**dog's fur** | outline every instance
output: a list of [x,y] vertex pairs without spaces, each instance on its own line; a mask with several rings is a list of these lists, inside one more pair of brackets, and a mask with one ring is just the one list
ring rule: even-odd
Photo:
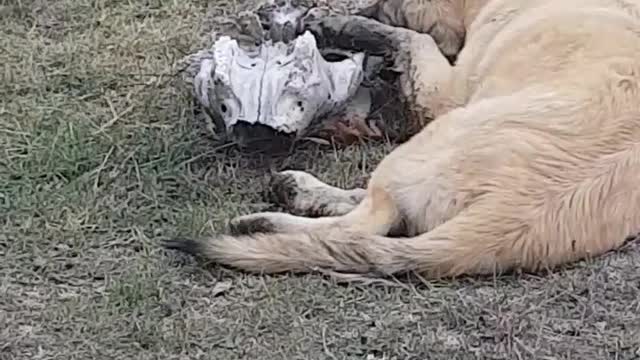
[[[181,249],[241,269],[258,272],[307,271],[316,268],[370,275],[386,275],[413,270],[429,278],[500,272],[516,269],[534,271],[576,261],[615,249],[640,228],[640,0],[383,0],[364,14],[372,18],[344,16],[329,17],[309,26],[321,39],[353,47],[370,48],[393,54],[409,110],[424,129],[386,156],[373,173],[366,189],[345,190],[334,188],[303,172],[287,171],[275,176],[273,186],[277,201],[288,206],[295,215],[280,213],[257,213],[232,220],[232,235],[220,235],[201,240],[172,240],[164,246]],[[445,57],[457,57],[455,67]]]

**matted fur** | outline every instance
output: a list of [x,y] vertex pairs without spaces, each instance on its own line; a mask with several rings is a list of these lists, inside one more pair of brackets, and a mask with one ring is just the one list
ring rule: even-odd
[[[360,27],[397,40],[394,46],[408,108],[424,128],[384,158],[372,174],[367,189],[342,190],[326,185],[308,174],[297,172],[284,173],[278,184],[282,202],[300,215],[261,212],[232,220],[233,235],[220,235],[200,240],[169,241],[164,245],[201,255],[220,263],[255,272],[308,271],[315,268],[362,274],[385,275],[414,270],[429,278],[491,273],[519,269],[534,271],[596,256],[618,247],[640,228],[640,0],[383,0],[366,14],[381,22]],[[318,209],[325,210],[320,219],[299,216]],[[457,54],[454,67],[444,57]],[[355,22],[371,20],[352,18]]]

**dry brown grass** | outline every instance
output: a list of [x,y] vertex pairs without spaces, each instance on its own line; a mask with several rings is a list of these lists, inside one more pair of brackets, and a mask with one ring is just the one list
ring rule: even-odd
[[0,358],[5,359],[206,359],[520,359],[636,359],[640,357],[640,254],[637,243],[599,260],[546,274],[509,276],[498,279],[463,279],[451,282],[381,286],[342,286],[320,276],[255,276],[202,264],[191,258],[159,250],[157,240],[179,234],[197,234],[220,231],[230,216],[268,208],[261,196],[266,169],[290,167],[309,170],[332,183],[347,186],[361,181],[390,146],[355,146],[344,150],[310,149],[280,160],[242,157],[230,150],[213,152],[215,146],[194,123],[188,101],[172,87],[171,66],[180,56],[201,46],[209,14],[233,9],[233,3],[208,6],[206,1],[9,0],[0,3],[0,57],[2,81],[0,89],[0,225]]

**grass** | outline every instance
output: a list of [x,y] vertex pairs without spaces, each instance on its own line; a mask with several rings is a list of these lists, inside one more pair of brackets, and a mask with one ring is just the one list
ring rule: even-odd
[[287,158],[248,157],[230,149],[217,149],[195,120],[188,99],[176,88],[171,66],[181,57],[205,44],[211,16],[233,11],[247,4],[192,1],[0,0],[0,147],[0,255],[0,359],[429,359],[636,359],[640,357],[640,253],[636,244],[592,262],[584,262],[546,274],[518,274],[497,279],[463,279],[449,282],[379,286],[340,285],[323,276],[256,276],[203,264],[189,257],[162,251],[156,241],[179,234],[194,235],[224,230],[225,221],[232,216],[268,208],[261,195],[268,169],[304,168],[341,187],[360,183],[391,146],[360,145],[341,150],[311,148]]

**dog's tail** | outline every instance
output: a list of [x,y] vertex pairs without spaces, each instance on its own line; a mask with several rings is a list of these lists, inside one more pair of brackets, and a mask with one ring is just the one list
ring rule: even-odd
[[178,250],[245,271],[263,273],[296,272],[307,272],[315,270],[371,277],[382,277],[400,273],[415,272],[430,278],[455,276],[465,273],[483,273],[495,271],[499,261],[495,254],[495,248],[487,247],[472,238],[460,238],[454,239],[439,236],[437,230],[414,237],[406,238],[388,237],[352,232],[337,228],[320,231],[314,231],[295,233],[257,233],[239,236],[221,235],[200,239],[175,239],[163,242],[165,248]]
[[[203,239],[175,239],[164,242],[164,247],[179,250],[246,271],[264,273],[321,271],[366,277],[382,277],[400,273],[415,272],[427,278],[455,277],[461,275],[484,275],[497,274],[518,268],[528,271],[552,268],[563,263],[601,254],[620,245],[635,223],[623,221],[603,230],[600,223],[590,226],[592,233],[571,229],[559,233],[550,228],[543,232],[524,226],[517,213],[507,214],[496,214],[485,211],[472,216],[460,214],[427,233],[408,238],[388,237],[348,231],[340,228],[317,230],[295,233],[257,233],[239,236],[221,235]],[[559,229],[565,218],[561,216],[557,222]]]

